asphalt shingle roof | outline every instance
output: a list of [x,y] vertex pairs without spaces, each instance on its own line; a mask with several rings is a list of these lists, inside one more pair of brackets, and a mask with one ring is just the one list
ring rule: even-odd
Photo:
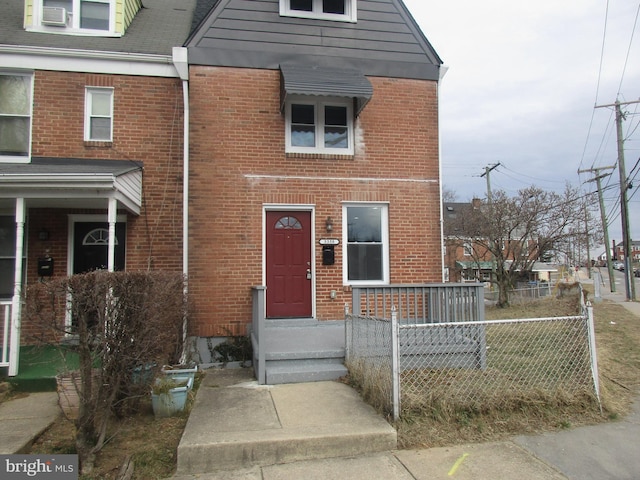
[[182,46],[190,33],[196,0],[143,0],[143,7],[138,13],[122,37],[114,38],[29,32],[23,28],[24,0],[9,0],[3,3],[3,11],[0,17],[0,45],[45,47],[90,50],[112,52],[171,55],[173,46]]

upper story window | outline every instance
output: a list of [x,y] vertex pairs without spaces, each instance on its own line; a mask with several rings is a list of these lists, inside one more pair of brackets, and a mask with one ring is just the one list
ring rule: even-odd
[[113,88],[105,88],[87,87],[85,99],[85,132],[84,137],[85,141],[104,141],[108,142],[112,141],[113,121]]
[[354,125],[352,99],[338,99],[323,101],[314,101],[309,98],[302,99],[292,99],[286,103],[286,153],[313,153],[353,155],[354,151],[353,142],[353,133]]
[[10,74],[0,72],[0,161],[11,162],[29,162],[30,146],[32,99],[32,76],[24,74]]
[[356,22],[357,18],[356,14],[357,10],[356,5],[356,0],[280,0],[280,14],[284,16],[288,16],[352,22]]
[[115,28],[115,0],[37,0],[34,4],[34,29],[55,33],[76,33],[102,35],[113,33]]

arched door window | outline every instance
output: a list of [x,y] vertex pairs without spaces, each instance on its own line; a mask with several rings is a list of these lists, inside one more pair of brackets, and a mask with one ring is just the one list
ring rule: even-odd
[[[83,240],[82,244],[85,246],[108,245],[109,237],[109,233],[108,229],[104,228],[95,228],[86,234]],[[118,239],[116,235],[114,244],[118,246]]]
[[302,226],[298,219],[292,216],[285,216],[278,219],[274,228],[279,229],[287,229],[298,230],[302,229]]

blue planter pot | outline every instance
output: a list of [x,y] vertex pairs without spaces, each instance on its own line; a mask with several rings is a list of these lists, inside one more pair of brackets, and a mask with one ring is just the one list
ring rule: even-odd
[[187,397],[189,391],[192,387],[193,383],[192,379],[188,377],[176,377],[172,379],[175,380],[178,385],[182,383],[185,385],[172,388],[167,392],[157,393],[152,392],[152,407],[155,416],[159,418],[169,417],[184,410],[186,405]]

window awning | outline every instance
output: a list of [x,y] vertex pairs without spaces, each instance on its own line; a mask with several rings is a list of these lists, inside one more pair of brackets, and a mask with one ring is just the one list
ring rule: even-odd
[[490,261],[456,261],[456,266],[459,268],[464,270],[468,269],[481,270],[492,270],[493,266],[494,266],[494,262]]
[[373,88],[369,80],[359,70],[333,68],[294,64],[281,64],[281,106],[284,106],[287,96],[292,95],[305,95],[343,97],[354,98],[355,102],[355,114],[359,114],[371,98],[373,94]]
[[105,199],[114,198],[125,208],[136,215],[140,214],[142,199],[142,163],[128,160],[101,160],[33,157],[30,163],[13,164],[9,163],[0,163],[0,199],[25,198],[30,206],[61,207],[105,208]]

